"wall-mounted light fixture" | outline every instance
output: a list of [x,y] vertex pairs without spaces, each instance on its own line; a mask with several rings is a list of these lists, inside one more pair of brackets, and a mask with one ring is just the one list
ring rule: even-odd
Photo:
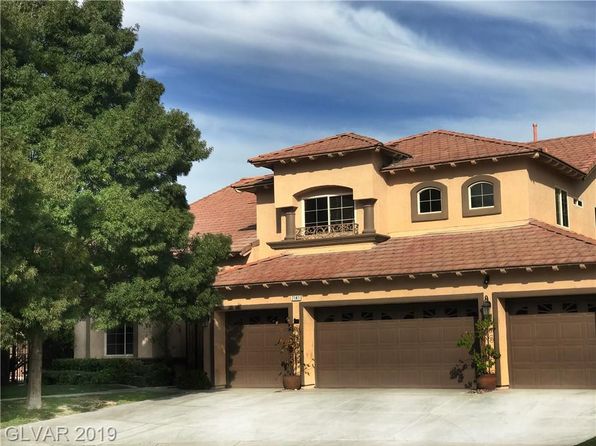
[[484,300],[481,307],[483,320],[484,319],[486,319],[491,316],[490,315],[491,308],[491,304],[488,298],[485,294],[484,299]]

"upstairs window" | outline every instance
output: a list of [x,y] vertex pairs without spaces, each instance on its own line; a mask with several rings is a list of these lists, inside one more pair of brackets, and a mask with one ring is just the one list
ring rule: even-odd
[[462,184],[461,192],[462,194],[462,217],[470,217],[501,214],[500,183],[498,178],[487,175],[481,175],[470,178]]
[[411,206],[411,217],[413,222],[429,221],[438,220],[443,220],[448,218],[447,187],[441,183],[432,181],[420,183],[410,191]]
[[433,213],[438,213],[442,211],[442,200],[441,191],[436,188],[431,187],[420,190],[418,193],[418,211],[420,214]]
[[569,227],[568,206],[568,196],[566,191],[555,187],[555,194],[556,216],[556,221],[559,226]]
[[106,335],[106,355],[133,355],[134,351],[133,350],[133,326],[129,324],[124,324],[116,328],[107,330]]
[[328,226],[336,224],[354,223],[354,203],[352,194],[344,194],[346,195],[323,196],[305,199],[304,202],[304,221],[306,227],[323,226]]
[[470,209],[474,209],[485,208],[493,207],[495,202],[494,197],[494,191],[493,184],[488,182],[478,182],[469,186],[469,203]]

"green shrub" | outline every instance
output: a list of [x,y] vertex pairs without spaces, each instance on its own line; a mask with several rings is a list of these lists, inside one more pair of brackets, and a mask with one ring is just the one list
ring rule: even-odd
[[186,370],[179,375],[176,380],[176,387],[183,389],[188,389],[197,390],[208,389],[212,387],[211,383],[204,371],[195,369],[196,370]]
[[115,379],[111,372],[107,371],[94,372],[67,370],[48,370],[43,372],[42,376],[44,384],[66,384],[70,385],[87,384],[109,384],[114,383]]
[[172,385],[172,369],[162,361],[154,361],[144,362],[138,359],[126,358],[86,358],[84,359],[59,359],[52,362],[52,369],[44,371],[45,383],[74,384],[121,384],[137,386],[161,386]]

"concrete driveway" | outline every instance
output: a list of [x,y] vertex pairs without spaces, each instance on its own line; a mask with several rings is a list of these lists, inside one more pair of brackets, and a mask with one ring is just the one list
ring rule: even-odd
[[[76,441],[74,434],[77,427],[96,433],[95,444],[101,443],[98,432],[101,428],[114,427],[118,438],[111,442],[104,438],[103,444],[171,445],[175,444],[296,446],[315,445],[574,445],[596,435],[596,390],[503,390],[482,394],[454,390],[356,389],[284,391],[274,390],[234,389],[190,394],[157,400],[134,403],[22,426],[22,435],[29,436],[41,427],[56,435],[58,427],[68,430],[68,444],[84,444]],[[2,435],[2,445],[18,444],[8,440],[4,429]]]

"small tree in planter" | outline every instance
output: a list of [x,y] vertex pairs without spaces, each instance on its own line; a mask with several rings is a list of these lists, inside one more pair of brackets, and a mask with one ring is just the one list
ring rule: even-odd
[[471,362],[476,374],[477,389],[492,390],[496,389],[496,375],[494,372],[494,368],[497,359],[502,355],[492,346],[491,341],[494,330],[494,325],[491,315],[479,320],[475,324],[475,333],[465,332],[457,342],[457,346],[466,348],[471,358]]
[[303,354],[301,338],[299,328],[295,325],[289,322],[288,327],[288,335],[279,339],[277,343],[280,347],[280,351],[283,356],[280,364],[282,368],[283,384],[285,389],[298,390],[301,386],[301,373],[308,374],[309,365],[302,362],[302,358]]

